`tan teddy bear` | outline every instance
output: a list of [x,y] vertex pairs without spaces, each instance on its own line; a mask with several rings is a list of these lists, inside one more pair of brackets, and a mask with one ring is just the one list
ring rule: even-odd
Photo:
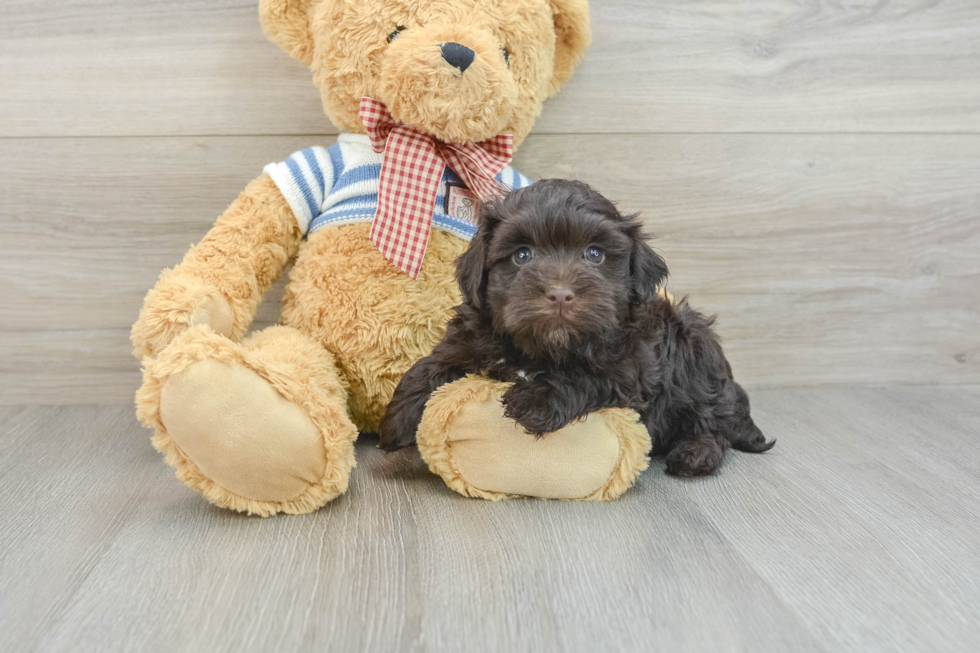
[[[327,115],[343,132],[331,148],[312,147],[265,168],[175,269],[166,270],[148,294],[131,338],[144,367],[144,382],[137,394],[138,414],[180,479],[217,505],[263,515],[311,512],[345,491],[354,461],[353,443],[359,431],[374,432],[401,375],[439,341],[452,308],[459,300],[453,265],[475,230],[474,208],[482,196],[531,183],[507,165],[512,151],[527,135],[545,100],[566,81],[590,41],[586,0],[260,0],[260,20],[269,39],[312,70]],[[627,411],[614,411],[545,438],[540,445],[505,419],[495,400],[500,385],[485,379],[463,379],[436,395],[418,442],[431,466],[458,492],[490,498],[521,494],[570,498],[611,498],[626,489],[644,465],[649,440]],[[243,339],[263,294],[293,259],[279,324]]]

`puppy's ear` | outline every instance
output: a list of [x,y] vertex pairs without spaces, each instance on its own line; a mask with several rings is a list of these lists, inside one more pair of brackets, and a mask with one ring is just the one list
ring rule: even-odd
[[487,257],[494,227],[498,221],[494,214],[493,209],[489,204],[480,205],[478,228],[467,249],[456,261],[456,278],[465,302],[478,310],[482,310],[485,302],[486,285],[488,280]]
[[665,262],[645,241],[639,229],[634,229],[632,234],[633,242],[630,264],[630,271],[633,294],[633,300],[639,303],[649,300],[655,296],[668,275],[668,270]]

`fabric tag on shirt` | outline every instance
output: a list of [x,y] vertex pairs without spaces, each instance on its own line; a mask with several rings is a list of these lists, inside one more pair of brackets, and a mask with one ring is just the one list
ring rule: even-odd
[[447,215],[474,225],[477,223],[477,214],[478,200],[477,196],[463,185],[447,181],[444,205],[444,210]]

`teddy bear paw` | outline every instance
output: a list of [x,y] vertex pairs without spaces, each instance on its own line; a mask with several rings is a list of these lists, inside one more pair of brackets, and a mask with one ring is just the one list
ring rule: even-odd
[[176,468],[178,477],[218,506],[264,515],[311,512],[345,491],[353,463],[353,442],[358,432],[345,414],[344,389],[334,371],[332,356],[305,335],[287,327],[272,327],[239,344],[231,341],[202,326],[193,327],[176,339],[158,358],[145,360],[144,383],[137,396],[138,414],[146,425],[155,429],[154,445],[167,456],[167,462]]
[[255,372],[243,366],[216,360],[202,360],[170,378],[162,390],[160,401],[161,420],[175,443],[203,474],[228,491],[248,499],[260,501],[290,501],[323,476],[326,465],[326,453],[318,429],[302,408],[289,402]]
[[522,496],[570,500],[601,501],[615,499],[628,489],[649,463],[650,437],[635,411],[619,408],[603,409],[543,437],[527,433],[520,423],[506,416],[500,400],[511,385],[478,376],[469,376],[437,389],[427,404],[417,435],[419,450],[432,471],[442,477],[449,487],[463,495],[493,500]]

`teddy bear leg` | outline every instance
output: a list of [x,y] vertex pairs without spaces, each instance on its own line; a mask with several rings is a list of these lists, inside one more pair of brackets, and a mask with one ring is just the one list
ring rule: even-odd
[[648,464],[651,438],[635,412],[627,409],[604,409],[537,439],[515,421],[506,417],[500,399],[510,385],[477,376],[469,376],[438,388],[428,402],[416,436],[419,450],[432,471],[442,477],[449,487],[466,496],[495,500],[524,496],[567,500],[602,501],[615,499],[628,489]]
[[155,429],[153,444],[177,470],[177,477],[218,506],[266,516],[282,512],[294,514],[312,512],[345,491],[354,461],[353,443],[358,434],[346,411],[347,389],[338,375],[332,355],[313,339],[293,328],[275,325],[237,344],[202,324],[178,336],[156,359],[145,359],[144,382],[137,394],[137,414],[146,426]]

